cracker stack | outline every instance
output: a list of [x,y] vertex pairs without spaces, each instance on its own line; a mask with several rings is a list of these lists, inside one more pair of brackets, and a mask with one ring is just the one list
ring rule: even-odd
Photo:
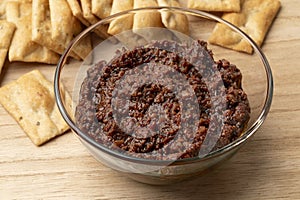
[[[60,56],[64,51],[66,47],[73,38],[82,31],[84,27],[89,26],[110,15],[130,9],[152,6],[168,6],[181,7],[179,0],[59,0],[0,0],[0,39],[6,43],[0,45],[0,71],[3,65],[7,52],[9,61],[38,62],[52,64],[56,64]],[[185,3],[188,8],[203,10],[210,12],[223,12],[223,18],[237,26],[247,33],[260,47],[268,30],[280,7],[280,0],[189,0]],[[188,20],[186,16],[182,14],[176,14],[162,10],[161,13],[147,12],[142,12],[125,18],[119,18],[114,20],[108,25],[97,29],[96,32],[104,39],[124,31],[132,29],[135,34],[125,38],[118,38],[122,40],[126,39],[143,40],[139,35],[139,29],[146,27],[164,27],[188,34],[189,32]],[[210,43],[240,51],[251,53],[253,50],[249,44],[223,25],[218,24],[215,28],[209,40]],[[85,38],[87,39],[77,46],[71,54],[75,59],[84,59],[92,48],[90,38]],[[147,34],[143,33],[141,35],[147,39]],[[9,27],[4,32],[2,27]]]
[[[6,43],[0,43],[0,71],[8,53],[9,61],[35,62],[51,64],[56,64],[60,56],[64,51],[69,42],[86,27],[96,23],[101,19],[116,13],[134,8],[139,8],[149,6],[180,6],[178,0],[166,1],[168,0],[71,0],[0,0],[0,39]],[[137,31],[137,29],[150,26],[155,27],[166,27],[170,29],[174,29],[184,33],[188,33],[187,18],[182,15],[176,15],[165,12],[160,13],[142,13],[125,20],[121,18],[113,21],[108,26],[99,27],[95,32],[104,39],[109,37],[109,35],[115,35],[123,31],[132,29]],[[77,59],[84,59],[92,48],[90,38],[86,38],[82,43],[77,46],[71,54],[71,56]],[[140,36],[136,35],[132,35],[131,39],[143,40]]]
[[9,61],[39,62],[53,64],[54,64],[58,61],[59,55],[44,46],[38,44],[33,41],[31,36],[32,24],[32,3],[7,2],[6,9],[6,17],[8,21],[16,25],[16,30],[12,39],[8,54]]

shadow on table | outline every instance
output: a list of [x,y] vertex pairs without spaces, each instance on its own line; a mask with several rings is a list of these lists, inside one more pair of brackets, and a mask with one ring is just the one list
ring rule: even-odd
[[[260,183],[263,181],[258,179],[263,179],[267,178],[264,176],[268,160],[262,158],[264,158],[263,152],[257,152],[254,142],[250,142],[245,151],[243,147],[240,152],[228,161],[204,176],[191,180],[167,186],[153,186],[153,192],[157,192],[162,194],[170,199],[186,199],[190,200],[207,199],[221,199],[225,200],[230,199],[238,199],[242,196],[246,196],[251,194],[255,188],[261,187]],[[257,155],[259,155],[259,160]]]

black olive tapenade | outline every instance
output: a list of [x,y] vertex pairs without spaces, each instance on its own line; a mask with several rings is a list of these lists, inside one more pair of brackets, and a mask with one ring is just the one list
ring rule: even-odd
[[[212,150],[223,147],[238,138],[242,133],[250,117],[250,108],[246,93],[242,90],[242,74],[238,68],[225,59],[214,62],[212,52],[207,49],[207,43],[203,41],[195,41],[190,45],[167,41],[154,41],[145,46],[137,47],[131,50],[124,49],[117,51],[115,57],[109,62],[101,61],[87,71],[87,75],[82,84],[80,92],[79,102],[76,108],[75,116],[78,127],[84,132],[88,134],[98,142],[110,148],[126,152],[133,156],[147,158],[147,153],[156,151],[162,148],[173,140],[181,127],[183,112],[180,98],[169,88],[159,83],[148,82],[133,90],[127,85],[122,85],[122,90],[129,93],[128,106],[128,112],[123,115],[135,121],[128,121],[114,117],[114,109],[112,101],[114,97],[114,90],[125,75],[129,76],[135,73],[134,69],[140,66],[149,65],[148,70],[154,69],[158,66],[167,67],[185,76],[188,83],[193,90],[197,100],[198,114],[196,132],[192,136],[188,134],[180,139],[189,141],[188,146],[182,147],[184,140],[170,147],[176,152],[182,151],[178,159],[194,157],[198,155],[209,129],[213,132],[220,132]],[[213,106],[211,92],[215,90],[218,97],[219,88],[223,88],[225,107],[220,115],[223,119],[221,127],[216,127],[219,121],[215,120],[211,110]],[[150,108],[160,106],[162,119],[157,115],[151,115]],[[127,133],[134,130],[134,127],[142,127],[138,135]],[[169,159],[158,154],[155,159],[160,160]],[[139,79],[145,79],[146,75],[130,76]],[[179,80],[176,87],[184,87]],[[118,106],[122,108],[122,102],[116,102]],[[162,78],[165,70],[160,69]],[[164,121],[157,126],[154,122]],[[167,75],[166,80],[171,77]],[[208,64],[211,69],[207,69]],[[139,80],[130,80],[134,82]]]

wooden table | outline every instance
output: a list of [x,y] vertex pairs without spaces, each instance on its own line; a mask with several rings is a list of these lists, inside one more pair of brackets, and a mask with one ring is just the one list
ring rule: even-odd
[[[275,81],[275,90],[272,108],[266,121],[256,134],[233,158],[211,173],[197,179],[169,186],[151,186],[135,182],[102,165],[95,160],[72,133],[68,133],[40,147],[35,147],[9,114],[0,105],[0,199],[165,199],[252,199],[300,199],[300,92],[300,71],[299,67],[300,49],[300,5],[298,0],[281,0],[282,8],[263,46],[264,51],[271,64]],[[7,62],[0,76],[0,84],[3,85],[36,68],[33,64],[11,63]],[[53,80],[54,66],[39,66],[48,79]]]

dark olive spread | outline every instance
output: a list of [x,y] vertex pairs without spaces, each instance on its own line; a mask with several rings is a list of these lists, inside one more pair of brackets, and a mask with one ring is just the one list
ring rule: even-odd
[[[89,69],[81,87],[79,99],[75,115],[77,125],[85,133],[101,144],[117,151],[121,151],[133,156],[160,160],[170,158],[158,150],[165,148],[164,152],[169,152],[170,156],[175,153],[179,159],[194,157],[198,155],[201,148],[208,145],[213,145],[212,151],[222,147],[239,138],[245,128],[250,117],[250,108],[247,97],[242,88],[242,74],[238,68],[225,59],[214,61],[212,52],[207,49],[207,43],[203,41],[195,41],[188,45],[169,41],[153,41],[147,45],[129,49],[124,48],[117,51],[113,59],[109,62],[101,61]],[[212,141],[204,141],[208,132],[212,135]],[[194,95],[186,95],[186,94],[192,90]],[[172,83],[172,88],[164,83]],[[151,74],[155,74],[155,78],[150,78]]]

